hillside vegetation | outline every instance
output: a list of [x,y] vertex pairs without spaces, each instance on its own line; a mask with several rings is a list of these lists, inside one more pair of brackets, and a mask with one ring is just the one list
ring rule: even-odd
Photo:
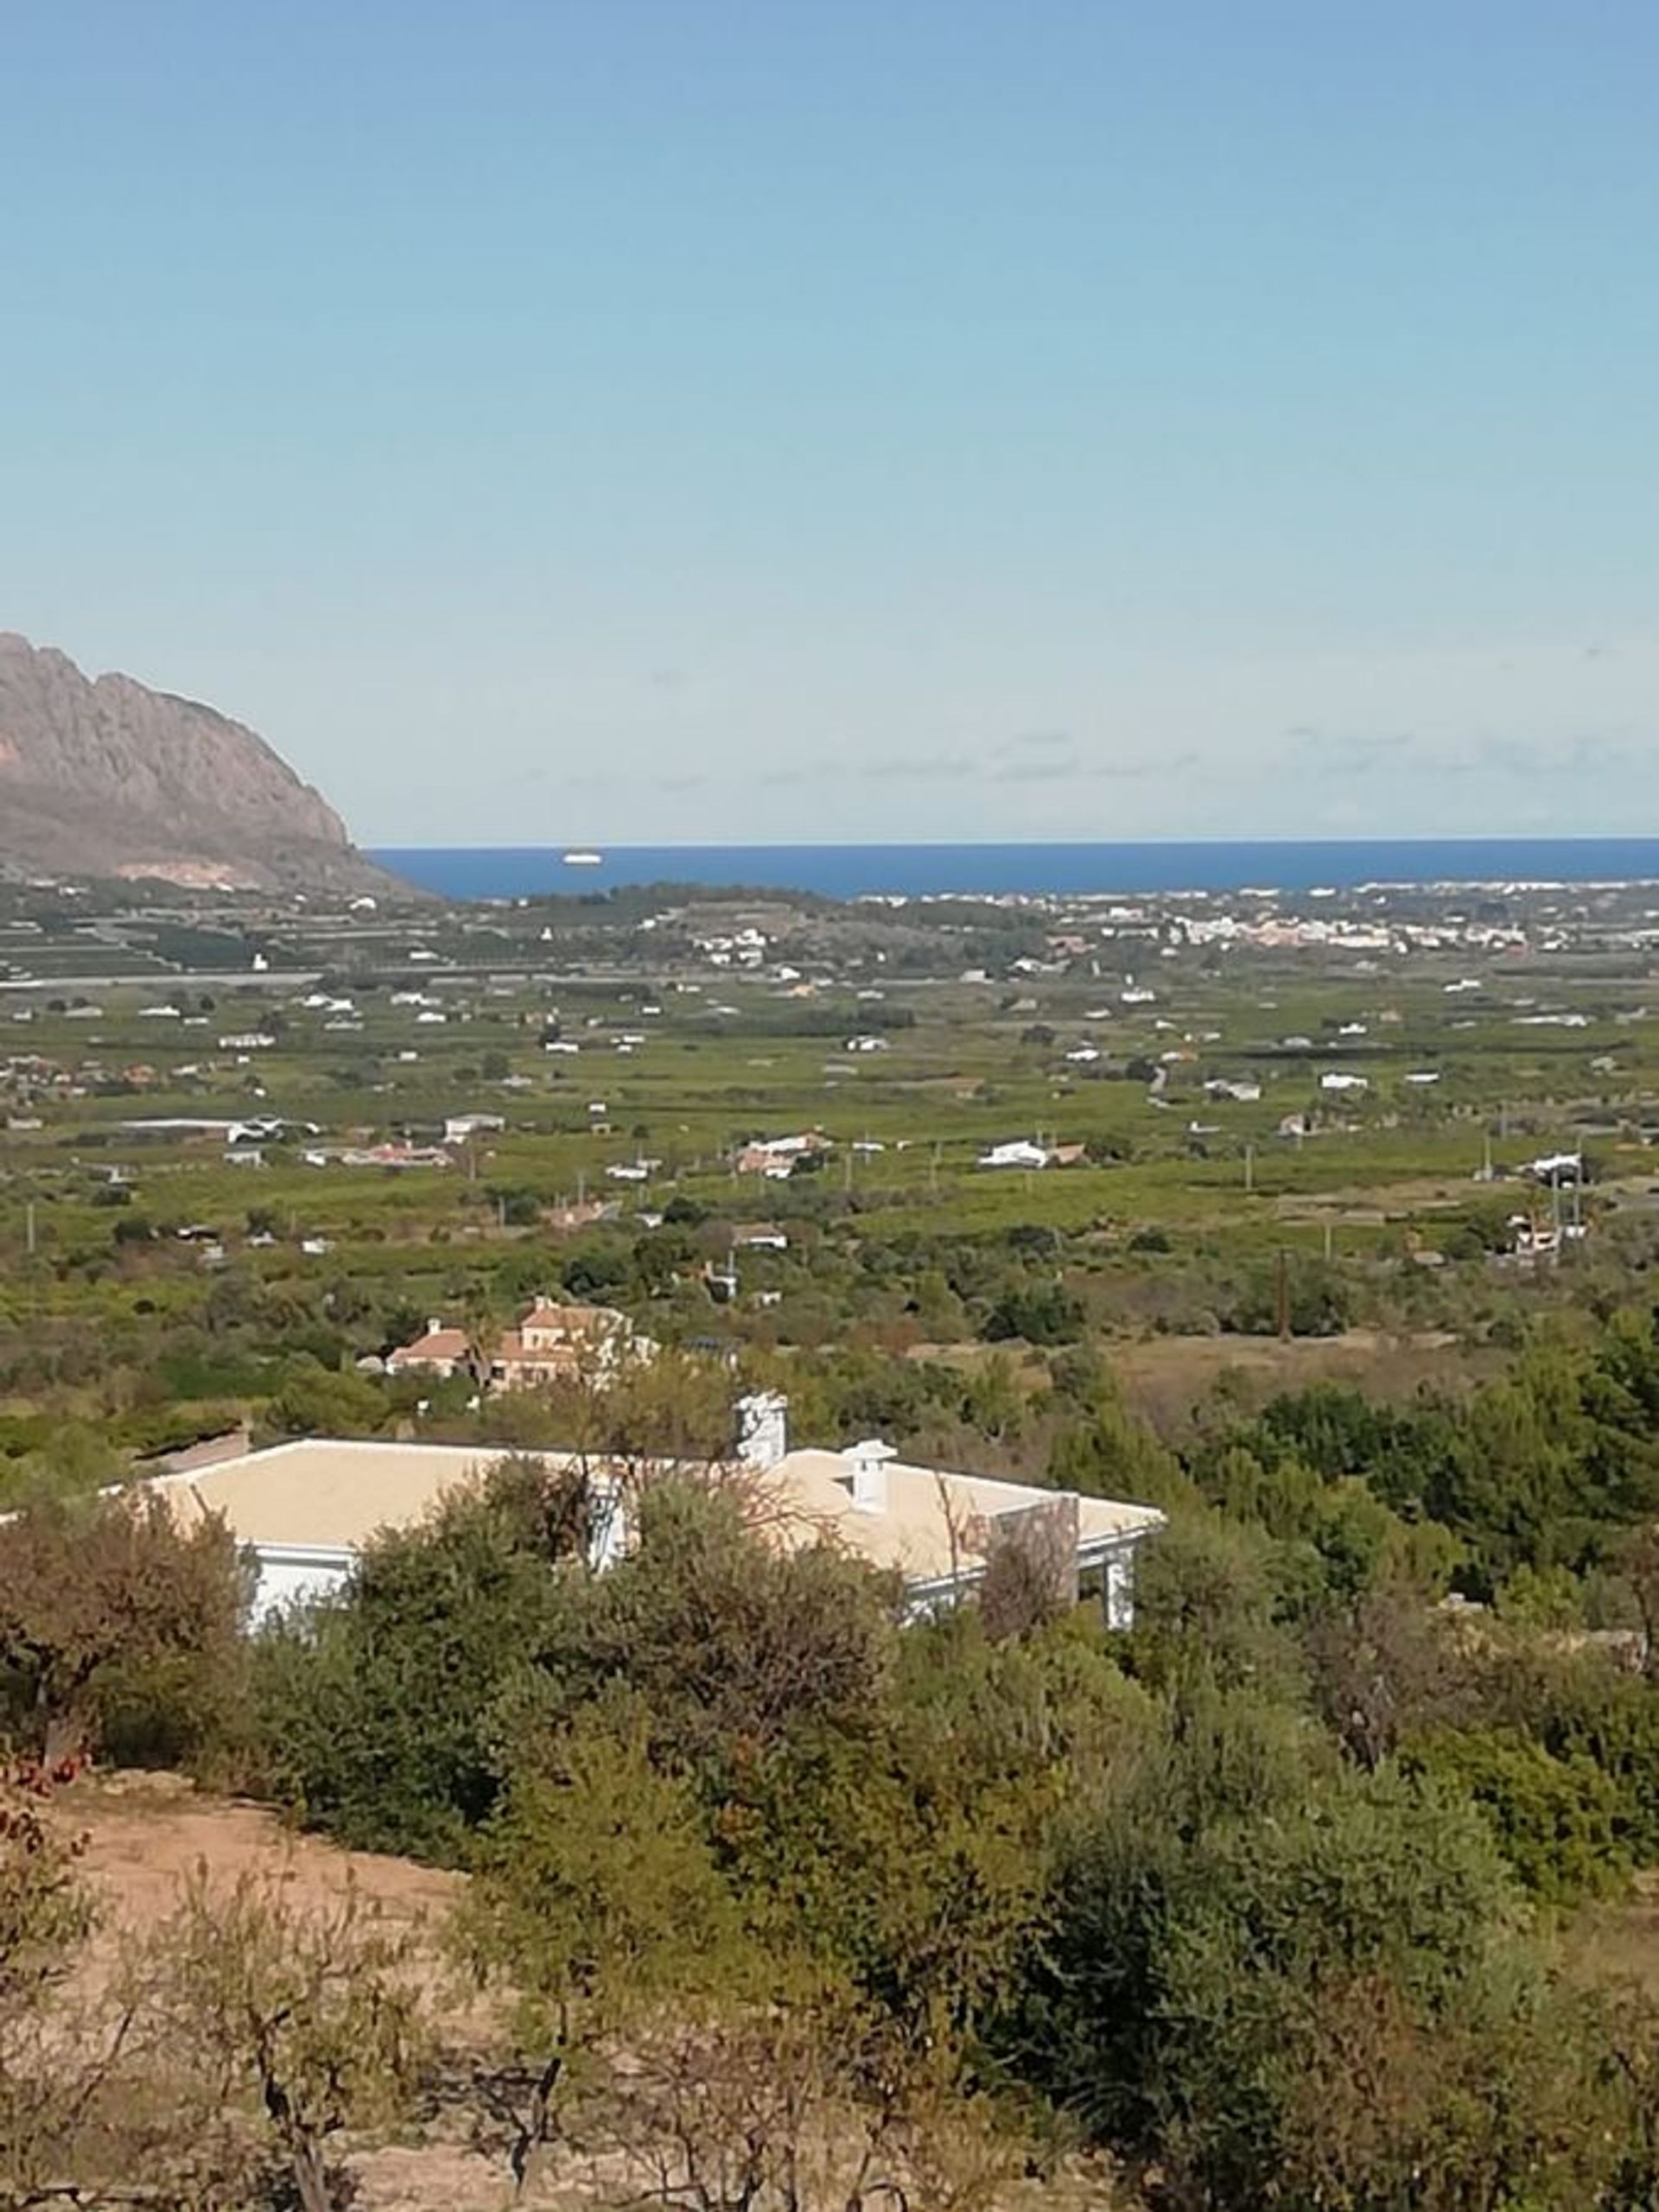
[[[1650,1527],[1659,1345],[1634,1316],[1580,1353],[1538,1354],[1456,1408],[1383,1411],[1330,1389],[1281,1401],[1174,1455],[1082,1375],[1053,1464],[1068,1481],[1161,1497],[1171,1522],[1144,1561],[1137,1628],[1115,1635],[1008,1569],[975,1606],[906,1624],[884,1580],[828,1546],[779,1554],[734,1493],[656,1484],[641,1497],[637,1548],[603,1575],[584,1563],[582,1478],[515,1459],[423,1528],[378,1539],[344,1592],[243,1637],[237,1560],[212,1527],[188,1537],[118,1499],[39,1504],[0,1530],[0,1632],[14,1740],[72,1769],[79,1745],[188,1764],[356,1851],[397,1852],[467,1877],[417,1934],[359,1888],[329,1897],[226,1865],[190,1878],[110,1977],[79,1974],[96,1896],[72,1840],[79,1782],[41,1813],[17,1776],[0,1846],[4,2032],[0,2167],[15,2192],[147,2176],[176,2203],[344,2205],[353,2180],[473,2130],[499,2192],[715,2208],[1014,2205],[1026,2190],[1184,2208],[1637,2208],[1659,2190],[1652,2000],[1605,1968],[1604,1914],[1659,1853],[1659,1713],[1642,1624],[1659,1588]],[[1440,1597],[1454,1564],[1497,1593],[1496,1607],[1448,1610]],[[1566,1627],[1589,1592],[1628,1632]],[[1587,1910],[1604,1933],[1597,1972],[1574,1931]]]

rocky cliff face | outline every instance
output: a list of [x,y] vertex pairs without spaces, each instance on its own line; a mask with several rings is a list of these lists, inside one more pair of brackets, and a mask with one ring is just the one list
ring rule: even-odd
[[89,679],[65,654],[0,632],[0,875],[157,877],[190,885],[329,890],[384,889],[389,880],[355,850],[339,817],[254,732],[202,704],[153,690],[119,673]]

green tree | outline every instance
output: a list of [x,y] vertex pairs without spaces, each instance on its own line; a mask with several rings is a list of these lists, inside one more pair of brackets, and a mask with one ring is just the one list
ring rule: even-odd
[[1101,1376],[1086,1419],[1064,1428],[1057,1439],[1049,1462],[1048,1478],[1054,1486],[1076,1491],[1085,1496],[1116,1497],[1161,1505],[1196,1496],[1177,1459],[1144,1423],[1128,1411],[1109,1380]]
[[552,1562],[527,1526],[518,1472],[508,1469],[501,1490],[457,1496],[429,1526],[383,1535],[369,1542],[346,1589],[267,1626],[255,1643],[254,1674],[266,1787],[346,1844],[452,1863],[466,1859],[471,1833],[495,1803],[500,1786],[492,1718],[506,1684],[532,1667],[562,1601],[562,1578],[584,1570]]
[[658,1755],[672,1764],[725,1770],[734,1755],[763,1751],[799,1728],[827,1718],[855,1730],[877,1707],[893,1650],[894,1588],[861,1563],[822,1541],[791,1549],[789,1523],[741,1481],[722,1491],[666,1481],[645,1486],[637,1498],[638,1538],[631,1552],[603,1574],[571,1586],[547,1638],[517,1726],[563,1725],[586,1700],[622,1683],[642,1700]]
[[695,1795],[687,1783],[653,1764],[645,1732],[622,1703],[618,1708],[588,1710],[548,1746],[541,1770],[520,1770],[481,1838],[476,1873],[457,1918],[456,1942],[480,1980],[510,1991],[516,2037],[531,2068],[530,2094],[518,2118],[511,2164],[518,2190],[533,2180],[541,2151],[556,2129],[560,2095],[600,2062],[607,2039],[663,2001],[688,2002],[732,1969],[735,1916],[704,1837]]
[[1035,1979],[1023,2031],[1053,2092],[1106,2140],[1157,2157],[1178,2202],[1245,2208],[1272,2205],[1300,2117],[1323,1994],[1366,1980],[1387,1991],[1418,2036],[1436,2037],[1477,2004],[1510,1904],[1500,1864],[1472,1809],[1396,1777],[1329,1781],[1265,1821],[1217,1817],[1185,1834],[1161,1796],[1122,1797],[1078,1829],[1057,1886],[1054,1934]]
[[267,1406],[266,1417],[270,1427],[280,1436],[371,1434],[385,1427],[391,1408],[384,1392],[366,1377],[328,1369],[308,1352],[285,1363],[278,1389]]
[[157,1492],[39,1502],[0,1523],[0,1710],[13,1739],[52,1762],[83,1748],[100,1748],[115,1734],[177,1758],[201,1748],[225,1719],[225,1701],[241,1681],[240,1622],[246,1596],[245,1578],[229,1534],[216,1517],[186,1522]]
[[1439,1732],[1411,1745],[1407,1766],[1469,1796],[1488,1821],[1502,1854],[1528,1891],[1549,1904],[1568,1904],[1619,1887],[1630,1866],[1621,1833],[1622,1799],[1618,1783],[1581,1751],[1560,1758],[1516,1732],[1489,1728]]

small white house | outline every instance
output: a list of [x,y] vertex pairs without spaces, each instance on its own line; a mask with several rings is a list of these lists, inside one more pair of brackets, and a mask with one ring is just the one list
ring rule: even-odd
[[734,1249],[784,1252],[790,1247],[787,1232],[779,1225],[765,1222],[735,1226],[731,1233]]
[[462,1143],[478,1135],[501,1133],[506,1128],[504,1116],[486,1112],[468,1112],[445,1117],[444,1141],[448,1144]]
[[980,1157],[977,1165],[983,1169],[1040,1169],[1048,1166],[1050,1155],[1046,1148],[1029,1140],[1014,1140],[994,1145]]

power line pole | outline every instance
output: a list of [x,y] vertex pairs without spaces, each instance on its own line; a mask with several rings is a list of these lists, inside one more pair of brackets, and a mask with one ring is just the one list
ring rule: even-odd
[[1288,1258],[1286,1249],[1281,1245],[1277,1255],[1276,1278],[1276,1310],[1277,1332],[1281,1341],[1288,1341],[1291,1334]]

